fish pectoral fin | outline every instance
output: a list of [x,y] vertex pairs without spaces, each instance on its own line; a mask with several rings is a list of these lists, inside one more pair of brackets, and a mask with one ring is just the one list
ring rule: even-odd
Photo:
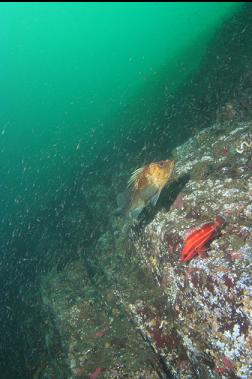
[[145,205],[149,204],[150,202],[153,206],[157,204],[156,203],[159,197],[161,191],[155,186],[154,185],[151,185],[147,186],[139,192],[141,198],[145,203]]
[[197,249],[197,252],[200,257],[204,257],[206,252],[209,248],[210,247],[204,246],[199,249]]
[[159,198],[161,191],[158,191],[150,200],[150,203],[153,205],[151,206],[155,206]]

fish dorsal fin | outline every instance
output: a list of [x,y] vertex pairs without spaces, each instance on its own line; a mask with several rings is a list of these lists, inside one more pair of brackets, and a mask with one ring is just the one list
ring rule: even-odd
[[134,184],[144,170],[145,169],[145,165],[144,167],[139,168],[134,171],[131,176],[129,180],[128,181],[128,187],[129,187]]

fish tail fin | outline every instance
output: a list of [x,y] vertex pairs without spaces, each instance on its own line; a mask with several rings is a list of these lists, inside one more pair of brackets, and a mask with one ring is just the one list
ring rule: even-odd
[[127,207],[129,203],[130,199],[130,191],[128,190],[126,190],[122,192],[117,195],[116,199],[118,207],[123,209]]
[[113,212],[114,215],[119,215],[126,218],[129,216],[131,203],[131,191],[128,189],[118,194],[116,199],[118,208],[115,210]]
[[226,223],[226,219],[223,214],[218,214],[220,215],[217,215],[215,222],[215,224],[217,227],[221,227]]

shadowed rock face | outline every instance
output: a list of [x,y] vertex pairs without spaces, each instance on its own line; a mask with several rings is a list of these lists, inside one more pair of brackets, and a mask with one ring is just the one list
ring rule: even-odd
[[[176,163],[176,183],[168,188],[152,214],[145,211],[139,224],[133,227],[125,225],[122,219],[113,215],[106,231],[83,259],[67,266],[62,273],[54,273],[42,282],[43,300],[63,347],[66,378],[86,377],[100,367],[104,369],[101,378],[174,378],[249,378],[252,358],[252,329],[251,325],[252,293],[251,261],[252,253],[252,190],[251,145],[252,123],[219,123],[201,132],[172,152]],[[226,223],[219,234],[211,243],[204,258],[197,256],[184,265],[178,262],[186,233],[213,219],[219,214],[225,215]]]

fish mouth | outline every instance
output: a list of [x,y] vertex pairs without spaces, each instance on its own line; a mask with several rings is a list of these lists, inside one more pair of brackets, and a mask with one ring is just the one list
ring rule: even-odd
[[162,163],[164,167],[165,166],[170,166],[174,167],[175,165],[175,160],[170,160],[169,159],[159,162],[159,164]]
[[168,159],[164,161],[165,163],[173,167],[174,167],[176,162],[174,161],[176,160],[170,160]]

